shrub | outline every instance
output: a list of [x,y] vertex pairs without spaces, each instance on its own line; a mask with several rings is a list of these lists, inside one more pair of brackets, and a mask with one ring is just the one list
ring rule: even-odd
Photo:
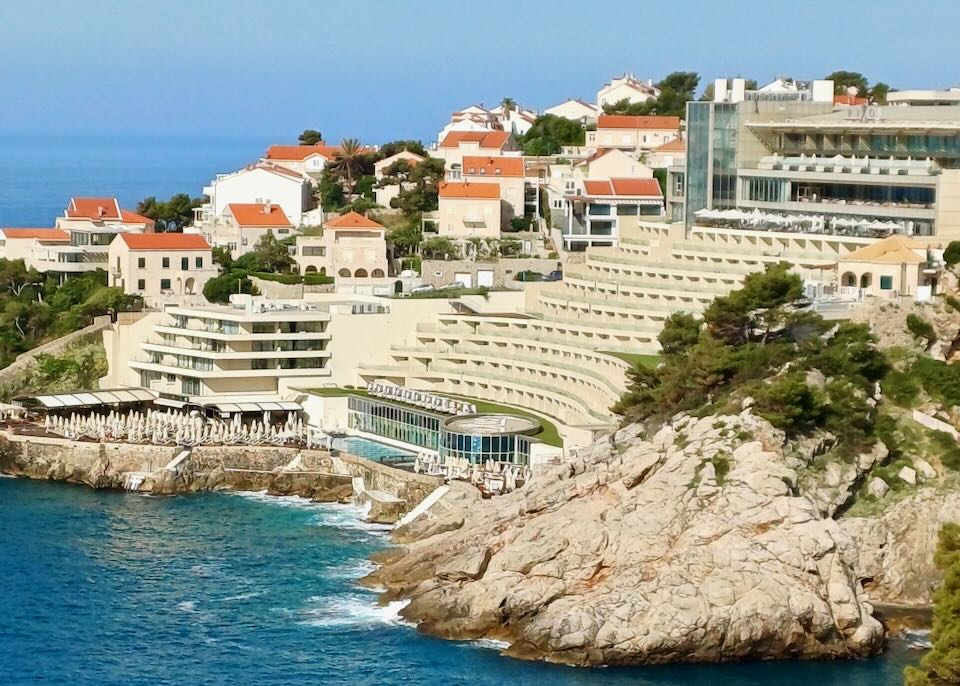
[[917,380],[907,373],[896,371],[891,371],[884,379],[882,385],[882,389],[885,395],[898,405],[909,407],[915,400],[920,391],[920,385]]
[[278,282],[284,284],[291,285],[303,283],[303,278],[297,274],[280,273],[262,272],[251,272],[250,276],[269,281]]
[[917,315],[912,313],[907,316],[906,321],[907,328],[914,337],[925,342],[925,348],[929,349],[937,339],[937,336],[933,326],[929,322]]
[[768,384],[762,384],[754,394],[756,412],[774,426],[783,430],[789,434],[795,434],[815,427],[820,421],[824,413],[823,399],[816,390],[807,385],[803,377],[797,374],[789,374]]
[[326,285],[334,283],[335,279],[332,276],[310,273],[303,275],[303,283],[306,285]]
[[510,226],[513,231],[530,231],[532,224],[532,219],[525,217],[513,217],[510,221]]
[[915,362],[910,373],[922,386],[927,393],[936,399],[951,406],[960,404],[960,365],[950,365],[921,355]]

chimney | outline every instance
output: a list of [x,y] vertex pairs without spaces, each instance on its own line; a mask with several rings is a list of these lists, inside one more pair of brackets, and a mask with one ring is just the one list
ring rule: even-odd
[[269,200],[264,203],[263,209],[263,213],[266,215],[270,215],[272,212],[272,204]]
[[97,210],[98,212],[98,217],[103,218],[105,214],[105,208],[102,206],[98,206]]

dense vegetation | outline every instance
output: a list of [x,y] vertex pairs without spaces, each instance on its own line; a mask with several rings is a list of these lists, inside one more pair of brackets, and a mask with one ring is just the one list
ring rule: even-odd
[[934,647],[922,660],[919,667],[907,667],[905,671],[905,686],[934,686],[960,684],[960,525],[953,523],[945,523],[940,531],[935,563],[944,575],[944,583],[934,594],[934,611],[931,637]]
[[138,203],[135,212],[155,221],[156,231],[167,232],[178,232],[193,221],[195,208],[199,207],[203,202],[202,198],[191,198],[188,194],[181,193],[173,195],[168,201],[162,201],[151,195]]
[[605,106],[603,111],[607,114],[650,115],[672,115],[684,118],[686,113],[686,102],[693,100],[701,77],[696,72],[672,72],[655,85],[660,91],[660,96],[641,103],[631,103],[627,100],[622,100],[612,105]]
[[561,152],[562,146],[582,146],[585,142],[585,130],[579,122],[552,115],[542,115],[537,118],[531,128],[523,135],[518,138],[518,142],[522,149],[524,155],[535,156],[553,155]]
[[69,278],[62,285],[55,275],[42,273],[26,268],[23,261],[0,259],[0,366],[7,366],[18,355],[52,339],[80,329],[90,324],[95,316],[131,309],[139,309],[142,305],[140,298],[124,294],[123,289],[106,287],[107,277],[104,271],[89,272]]
[[801,280],[781,264],[747,277],[742,288],[716,300],[706,309],[701,320],[680,312],[670,317],[659,337],[663,352],[661,365],[654,369],[639,365],[629,372],[629,390],[613,409],[630,421],[660,420],[682,411],[706,414],[736,408],[748,397],[753,399],[754,411],[791,436],[820,427],[836,435],[841,452],[859,450],[874,441],[876,416],[871,398],[875,385],[890,368],[866,326],[848,323],[833,325],[803,307]]
[[88,339],[81,341],[56,355],[38,354],[33,363],[17,374],[0,388],[0,398],[5,401],[22,394],[32,394],[74,392],[80,389],[88,389],[97,388],[99,379],[108,373],[108,366],[100,336],[96,334]]

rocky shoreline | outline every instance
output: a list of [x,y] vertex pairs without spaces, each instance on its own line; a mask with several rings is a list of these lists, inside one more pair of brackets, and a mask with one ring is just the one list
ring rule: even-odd
[[[386,590],[382,601],[409,600],[401,615],[426,633],[448,639],[505,641],[508,656],[581,666],[734,661],[748,659],[832,659],[866,657],[882,652],[887,633],[875,614],[874,603],[885,599],[921,605],[929,602],[929,590],[935,583],[931,548],[906,546],[903,537],[877,519],[843,521],[832,518],[860,473],[855,467],[846,482],[830,483],[814,492],[794,453],[785,456],[783,435],[749,413],[699,419],[681,416],[646,440],[634,425],[582,452],[579,459],[550,473],[539,475],[523,490],[486,502],[465,489],[454,489],[424,517],[396,531],[394,540],[403,545],[375,556],[382,566],[363,581]],[[890,538],[874,549],[862,549],[877,536],[872,528],[877,521]],[[914,573],[898,576],[893,572],[912,557]],[[916,627],[913,619],[889,628]],[[864,470],[880,456],[865,456]],[[921,527],[935,532],[935,521]]]
[[262,491],[275,496],[299,496],[317,502],[358,502],[369,506],[369,522],[391,524],[421,501],[441,483],[439,479],[402,471],[354,456],[340,454],[335,458],[325,451],[265,446],[196,447],[178,460],[181,449],[162,446],[85,442],[0,432],[0,474],[83,485],[96,489],[124,490],[157,495],[169,495],[223,490]]

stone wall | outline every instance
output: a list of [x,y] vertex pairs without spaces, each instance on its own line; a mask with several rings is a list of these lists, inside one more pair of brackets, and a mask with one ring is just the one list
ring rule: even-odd
[[334,284],[313,285],[297,284],[286,284],[250,276],[250,280],[257,288],[260,294],[269,298],[280,299],[298,299],[303,298],[305,294],[314,293],[331,293],[335,291]]
[[505,258],[495,261],[453,260],[423,260],[421,267],[421,276],[424,284],[440,287],[452,284],[456,273],[469,273],[471,277],[471,287],[477,287],[477,271],[493,270],[493,288],[523,288],[524,282],[516,281],[515,277],[519,272],[530,271],[538,272],[545,275],[559,268],[560,263],[559,259],[535,258]]

